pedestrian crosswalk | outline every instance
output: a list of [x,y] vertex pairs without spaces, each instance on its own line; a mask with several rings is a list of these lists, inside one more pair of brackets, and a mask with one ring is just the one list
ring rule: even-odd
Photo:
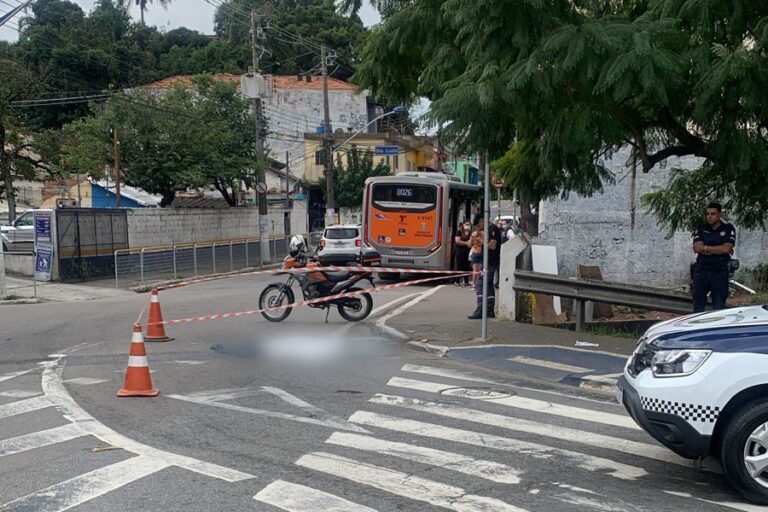
[[[178,467],[227,482],[236,482],[251,479],[253,475],[151,447],[124,437],[96,420],[74,401],[63,386],[61,359],[43,362],[38,369],[7,374],[7,380],[27,375],[29,383],[42,380],[42,390],[14,389],[0,393],[1,399],[17,399],[0,405],[0,426],[5,426],[12,422],[25,433],[0,439],[0,464],[16,456],[33,456],[47,466],[46,450],[70,449],[64,457],[64,467],[57,468],[55,483],[10,499],[4,494],[14,487],[3,480],[8,476],[19,478],[15,470],[0,466],[0,512],[20,511],[57,512],[71,509],[171,467]],[[118,453],[110,457],[99,455],[99,449],[83,450],[83,446],[105,445]],[[105,381],[99,379],[79,378],[67,382],[78,385],[94,385]],[[34,472],[19,477],[34,485],[39,479]],[[40,422],[41,429],[34,430],[36,422]],[[38,411],[51,413],[44,417]],[[42,370],[42,377],[33,374]],[[91,441],[72,445],[84,440]]]
[[322,448],[300,456],[294,464],[306,471],[301,481],[291,482],[284,478],[268,484],[253,497],[268,510],[305,511],[438,510],[469,512],[563,510],[613,512],[684,509],[757,511],[762,509],[740,501],[717,483],[721,476],[695,470],[693,462],[679,457],[648,438],[617,406],[547,392],[527,393],[485,393],[462,392],[461,381],[493,383],[462,372],[406,364],[401,370],[403,375],[390,378],[385,392],[374,394],[364,407],[350,414],[348,422],[368,428],[369,434],[339,431],[329,434]]

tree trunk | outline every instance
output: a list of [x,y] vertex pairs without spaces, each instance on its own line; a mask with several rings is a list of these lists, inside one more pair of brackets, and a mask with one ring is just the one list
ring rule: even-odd
[[6,200],[8,204],[9,217],[8,221],[13,221],[16,217],[16,209],[15,194],[11,172],[11,164],[5,151],[6,135],[6,131],[4,123],[2,121],[2,114],[0,114],[0,174],[2,178],[4,186]]
[[169,190],[171,191],[163,191],[162,194],[162,198],[160,204],[161,207],[166,207],[170,205],[173,201],[175,197],[175,193],[177,193],[173,190]]

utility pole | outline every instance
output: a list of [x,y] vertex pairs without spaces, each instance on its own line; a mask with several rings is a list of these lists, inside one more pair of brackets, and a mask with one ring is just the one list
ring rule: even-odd
[[[261,98],[258,93],[253,99],[253,105],[255,117],[255,125],[257,140],[257,184],[259,216],[260,258],[261,264],[270,261],[269,230],[266,177],[266,160],[264,152],[264,133],[262,123],[263,115]],[[259,75],[259,61],[262,50],[258,37],[256,23],[256,10],[251,9],[251,26],[252,66],[251,73],[255,80]]]
[[291,215],[290,192],[290,168],[289,153],[290,152],[286,151],[285,156],[286,167],[285,168],[286,178],[285,197],[285,201],[286,207],[284,219],[284,233],[287,238],[291,233]]
[[6,295],[6,289],[7,291],[6,283],[5,266],[4,257],[4,253],[2,241],[0,241],[0,299],[3,299]]
[[326,216],[325,225],[327,227],[333,224],[335,219],[335,204],[332,147],[331,149],[332,140],[332,130],[330,118],[328,87],[328,75],[326,49],[323,44],[321,47],[321,69],[323,89],[324,119],[323,141],[324,157],[324,165],[326,181]]
[[[115,208],[120,208],[121,192],[120,183],[120,172],[119,149],[119,137],[117,127],[113,131],[113,140],[114,162],[114,168],[115,190],[116,197],[115,202]],[[79,181],[78,184],[79,187]]]
[[484,249],[483,254],[482,295],[482,318],[481,337],[483,342],[487,341],[488,321],[488,301],[489,281],[494,277],[488,274],[489,249],[488,248],[488,237],[490,228],[489,224],[490,210],[490,194],[489,177],[490,171],[488,150],[486,151],[484,161],[484,179],[483,210],[484,225],[483,236],[483,245]]

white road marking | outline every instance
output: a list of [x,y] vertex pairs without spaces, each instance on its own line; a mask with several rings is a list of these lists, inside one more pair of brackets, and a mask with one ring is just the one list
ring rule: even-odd
[[559,363],[551,361],[532,358],[525,356],[519,355],[507,359],[508,361],[516,363],[546,368],[556,370],[575,373],[585,373],[591,371],[591,369]]
[[232,388],[195,392],[184,395],[188,398],[194,399],[195,401],[216,402],[239,399],[265,393],[264,389],[253,387],[247,387],[243,388]]
[[50,407],[52,407],[52,403],[45,396],[40,396],[32,398],[0,405],[0,418],[6,418]]
[[453,405],[426,401],[398,396],[378,394],[369,400],[372,403],[394,406],[460,420],[472,422],[509,430],[528,433],[596,447],[609,449],[624,453],[689,467],[693,467],[693,462],[678,456],[661,446],[628,440],[618,437],[599,434],[587,431],[527,420]]
[[0,397],[17,398],[27,398],[39,395],[42,393],[36,391],[18,390],[10,390],[6,391],[0,392]]
[[62,426],[42,431],[35,432],[28,434],[8,439],[0,440],[0,457],[20,453],[25,451],[43,447],[77,438],[87,435],[83,430],[72,424],[67,424]]
[[648,474],[644,469],[603,458],[541,444],[448,427],[436,424],[404,419],[359,410],[350,417],[350,421],[361,424],[405,433],[477,446],[522,454],[542,459],[565,459],[575,466],[590,471],[606,471],[608,475],[624,480],[633,480]]
[[725,501],[717,501],[699,498],[695,497],[688,493],[663,490],[664,493],[678,497],[697,500],[698,501],[745,512],[766,512],[766,506],[755,505],[744,503]]
[[417,501],[425,502],[437,507],[441,507],[459,512],[524,512],[524,510],[497,499],[469,494],[464,489],[381,467],[371,465],[355,460],[326,453],[316,452],[301,457],[296,463],[300,466],[329,474]]
[[364,433],[369,433],[366,429],[350,423],[340,418],[330,418],[322,419],[296,415],[274,411],[253,408],[215,401],[208,399],[201,399],[190,396],[180,395],[166,395],[170,398],[229,410],[268,417],[321,426],[338,430],[345,430]]
[[7,373],[1,376],[0,377],[0,382],[2,382],[13,379],[22,375],[24,375],[35,371],[39,369],[37,368],[32,368],[32,369],[21,371]]
[[109,382],[109,380],[105,379],[101,379],[85,377],[76,378],[68,379],[64,381],[66,383],[80,385],[94,385]]
[[472,457],[455,453],[403,443],[389,441],[363,435],[335,432],[325,442],[330,444],[397,457],[408,460],[458,472],[503,484],[520,484],[520,470],[496,462],[476,459]]
[[545,394],[564,397],[570,399],[605,404],[615,407],[621,407],[613,401],[608,403],[603,400],[597,400],[559,392],[522,386],[516,383],[506,383],[478,377],[476,375],[456,370],[409,364],[405,364],[400,371],[424,374],[452,379],[486,383],[534,392],[541,394]]
[[47,399],[61,411],[64,417],[78,426],[87,433],[96,437],[106,444],[116,446],[123,449],[154,460],[160,461],[167,466],[173,465],[214,478],[220,479],[228,482],[236,482],[252,478],[253,475],[225,467],[157,449],[130,439],[116,432],[98,421],[74,401],[67,391],[62,380],[63,367],[59,360],[45,362],[42,378],[42,387]]
[[[369,315],[368,319],[373,319],[384,311],[396,306],[398,304],[419,295],[422,292],[416,292],[395,299],[373,309]],[[341,336],[354,327],[360,324],[350,323],[346,323],[345,325],[339,328],[332,333],[333,338]]]
[[262,389],[266,392],[274,395],[289,404],[295,407],[318,413],[328,414],[326,411],[307,402],[281,389],[275,387],[263,386]]
[[194,366],[195,365],[201,365],[206,363],[208,361],[188,360],[175,360],[174,363],[179,364]]
[[377,327],[400,339],[407,339],[409,336],[392,327],[386,325],[386,322],[390,319],[401,314],[407,310],[438,291],[446,285],[439,285],[418,295],[417,297],[405,304],[399,307],[394,311],[377,320],[375,324]]
[[308,487],[280,480],[276,480],[254,496],[255,500],[268,504],[289,512],[377,512],[374,509],[360,505],[334,495]]
[[[603,412],[517,396],[502,398],[495,398],[491,400],[484,400],[480,398],[465,397],[474,400],[482,400],[488,403],[553,415],[574,419],[622,427],[634,430],[640,430],[640,428],[629,416]],[[390,386],[440,394],[444,391],[456,387],[438,383],[394,377],[386,384]]]
[[1,512],[33,510],[37,512],[57,512],[68,510],[170,466],[166,461],[149,457],[140,456],[128,459],[78,476],[25,496],[0,507]]

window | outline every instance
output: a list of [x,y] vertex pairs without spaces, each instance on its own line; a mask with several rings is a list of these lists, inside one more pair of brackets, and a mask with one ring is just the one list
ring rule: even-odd
[[329,240],[338,240],[353,239],[359,237],[359,230],[352,228],[336,228],[332,229],[326,229],[324,237]]
[[325,164],[325,149],[315,150],[315,165],[322,166],[326,165]]
[[395,155],[393,156],[394,166],[394,170],[398,170],[399,168],[399,155]]
[[436,187],[427,185],[416,185],[404,183],[405,184],[380,184],[374,185],[372,193],[372,199],[375,206],[386,209],[402,210],[409,211],[427,211],[435,208],[437,199],[437,191]]
[[34,222],[33,212],[28,212],[18,218],[15,224],[16,227],[27,226],[33,226]]

